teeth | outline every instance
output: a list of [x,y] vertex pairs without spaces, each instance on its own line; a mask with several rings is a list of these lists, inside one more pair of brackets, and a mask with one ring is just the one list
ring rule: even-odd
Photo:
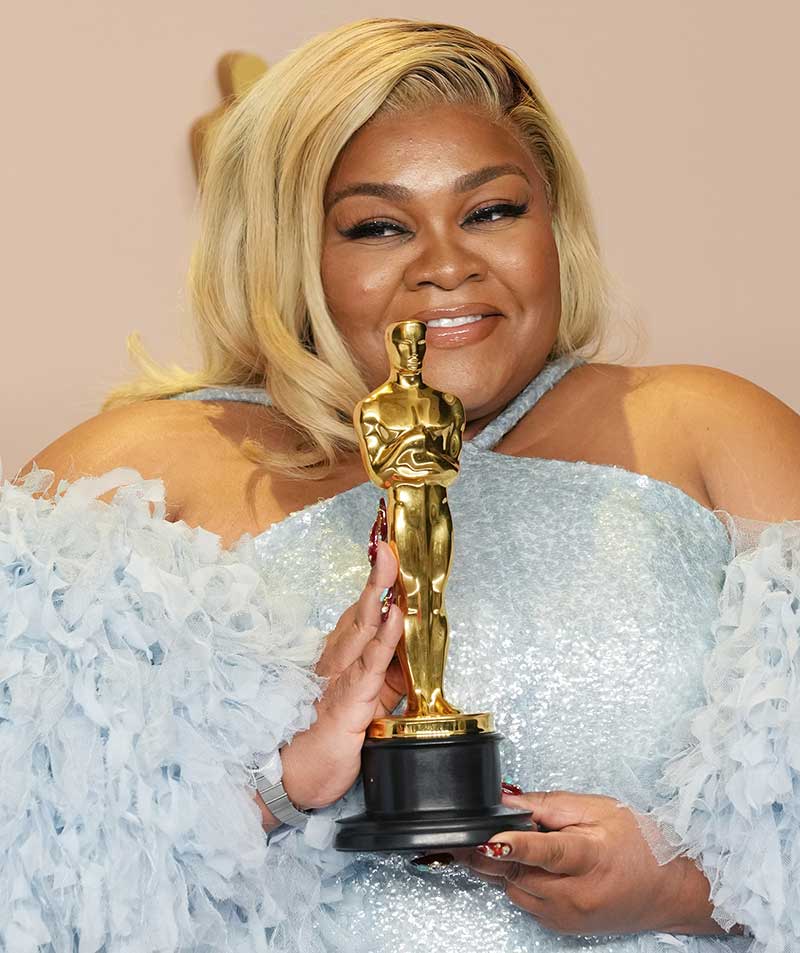
[[427,326],[431,328],[444,327],[454,327],[474,323],[482,319],[485,315],[469,315],[450,318],[444,318],[431,320],[427,322]]

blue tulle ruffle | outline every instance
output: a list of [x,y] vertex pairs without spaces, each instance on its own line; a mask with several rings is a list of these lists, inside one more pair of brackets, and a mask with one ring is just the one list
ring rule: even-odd
[[[52,473],[34,468],[21,485],[0,484],[0,949],[15,953],[206,951],[326,950],[325,905],[338,901],[337,877],[347,861],[294,835],[279,849],[267,843],[243,767],[254,751],[269,752],[311,724],[324,681],[312,672],[322,646],[322,633],[306,624],[308,604],[294,593],[266,591],[249,536],[228,552],[214,533],[165,520],[164,485],[126,468],[59,486],[54,501],[40,496],[52,482]],[[96,499],[118,486],[112,504]],[[324,843],[324,820],[313,834]]]
[[728,564],[715,631],[715,646],[705,666],[706,703],[694,714],[684,746],[666,765],[662,788],[665,800],[650,813],[664,840],[655,850],[662,863],[679,852],[697,859],[710,882],[715,919],[727,930],[739,922],[753,935],[752,953],[795,953],[800,947],[800,522],[768,525],[757,542]]

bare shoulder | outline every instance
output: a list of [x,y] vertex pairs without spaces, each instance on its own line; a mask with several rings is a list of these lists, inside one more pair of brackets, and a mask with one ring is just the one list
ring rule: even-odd
[[800,416],[778,398],[745,378],[713,367],[682,364],[647,366],[589,363],[574,368],[534,408],[527,423],[505,441],[509,452],[614,465],[671,483],[708,508],[724,510],[734,515],[768,522],[800,518]]
[[110,410],[84,421],[35,455],[16,479],[21,479],[34,461],[40,469],[54,470],[55,478],[49,492],[53,493],[60,479],[75,480],[82,476],[97,475],[118,467],[134,467],[145,479],[160,478],[165,484],[168,520],[182,520],[192,527],[200,525],[221,537],[225,548],[233,544],[245,533],[256,535],[295,510],[364,481],[363,469],[359,455],[324,481],[296,481],[275,474],[255,463],[246,445],[287,451],[296,444],[297,432],[269,406],[237,401],[158,400],[142,402]]
[[598,363],[585,363],[574,368],[536,404],[516,442],[528,441],[527,451],[534,455],[616,466],[646,474],[677,485],[706,503],[700,486],[694,487],[697,482],[691,450],[680,427],[676,426],[664,368]]
[[736,515],[761,520],[776,521],[800,518],[800,415],[770,392],[744,377],[716,368],[700,365],[665,365],[648,369],[646,388],[648,402],[667,406],[685,432],[695,453],[712,505]]
[[241,428],[231,424],[239,415],[214,402],[153,400],[137,402],[100,413],[82,422],[62,435],[31,458],[16,477],[18,483],[35,463],[39,468],[54,471],[55,477],[48,493],[52,494],[62,478],[72,482],[84,476],[96,476],[118,467],[128,467],[136,470],[146,479],[159,478],[164,481],[168,508],[168,519],[179,519],[186,503],[195,497],[195,489],[227,456],[239,456],[225,436]]

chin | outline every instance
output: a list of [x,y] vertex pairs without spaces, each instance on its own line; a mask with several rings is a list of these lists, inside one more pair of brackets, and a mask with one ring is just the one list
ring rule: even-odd
[[460,399],[464,407],[468,420],[491,411],[499,402],[503,404],[500,393],[509,379],[509,370],[495,365],[488,367],[482,362],[475,364],[460,363],[455,367],[449,361],[440,362],[429,361],[427,353],[423,365],[423,379],[427,385],[437,390],[452,393]]
[[523,388],[542,367],[556,333],[545,334],[541,325],[525,334],[500,334],[512,329],[502,324],[485,339],[458,347],[441,347],[427,346],[423,360],[423,378],[428,386],[455,394],[462,401],[469,420],[499,410]]

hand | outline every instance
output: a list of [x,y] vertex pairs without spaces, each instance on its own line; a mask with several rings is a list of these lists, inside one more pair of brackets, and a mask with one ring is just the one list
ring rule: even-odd
[[[385,680],[379,695],[381,711],[388,715],[392,713],[401,699],[406,695],[405,678],[399,660],[395,654],[387,670]],[[378,717],[384,717],[384,715],[379,715]]]
[[489,844],[468,852],[459,850],[457,859],[472,868],[481,878],[502,886],[512,902],[532,914],[545,929],[568,934],[620,934],[654,930],[673,933],[722,934],[723,930],[711,917],[708,880],[691,860],[680,857],[660,867],[655,860],[631,811],[609,797],[557,791],[546,793],[529,792],[518,796],[503,795],[504,806],[529,810],[540,832],[499,832]]
[[395,582],[398,566],[392,549],[382,540],[377,546],[376,559],[359,600],[345,610],[328,638],[315,672],[329,679],[323,696],[316,704],[317,719],[306,731],[298,733],[281,751],[284,787],[291,801],[301,809],[322,807],[334,802],[352,786],[360,771],[360,755],[367,727],[372,720],[390,714],[400,697],[393,687],[399,668],[393,656],[403,630],[401,609],[395,605],[382,623],[380,593]]

